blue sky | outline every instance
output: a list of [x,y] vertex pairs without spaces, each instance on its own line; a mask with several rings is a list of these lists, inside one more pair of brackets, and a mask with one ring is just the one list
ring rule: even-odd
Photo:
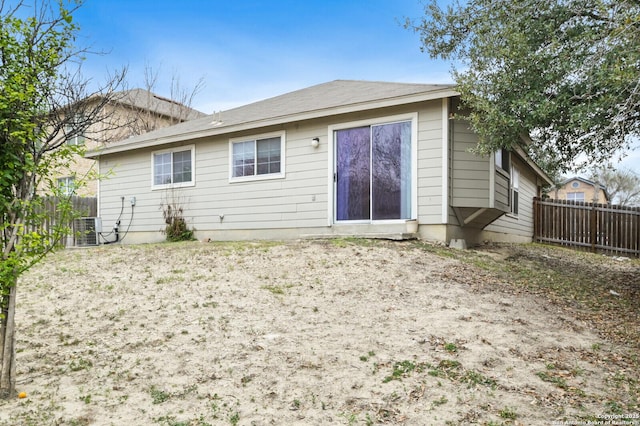
[[184,88],[192,88],[201,77],[205,86],[192,104],[206,114],[336,79],[353,79],[429,83],[452,83],[447,63],[431,60],[428,55],[421,52],[418,35],[401,27],[405,17],[417,18],[423,14],[423,7],[419,0],[324,0],[320,1],[282,0],[261,1],[253,0],[220,1],[212,0],[87,0],[75,16],[82,29],[79,42],[109,53],[101,56],[90,55],[84,65],[86,75],[104,76],[106,72],[125,65],[129,67],[128,82],[130,87],[144,86],[144,71],[146,64],[159,73],[157,94],[168,96],[171,78],[177,76]]
[[[431,59],[420,51],[420,40],[417,34],[402,27],[405,18],[421,18],[424,8],[421,0],[305,0],[85,0],[85,4],[78,10],[74,17],[81,27],[79,44],[107,53],[103,55],[89,55],[83,66],[85,76],[101,81],[109,72],[127,66],[129,88],[144,87],[144,68],[149,67],[159,75],[154,92],[169,97],[172,77],[179,78],[181,88],[191,90],[200,79],[205,86],[194,99],[192,106],[206,113],[227,109],[313,85],[339,79],[349,79],[425,83],[451,83],[451,64]],[[621,164],[640,174],[640,148],[636,142],[636,148]]]

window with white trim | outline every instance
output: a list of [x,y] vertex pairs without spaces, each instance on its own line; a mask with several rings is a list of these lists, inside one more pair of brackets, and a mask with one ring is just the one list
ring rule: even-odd
[[75,193],[76,187],[75,179],[73,176],[57,178],[58,188],[61,195],[70,196]]
[[192,186],[195,182],[193,169],[195,150],[193,146],[181,147],[168,150],[158,151],[152,153],[152,188],[157,189],[175,187]]
[[567,195],[567,200],[577,201],[584,202],[585,200],[585,193],[583,192],[568,192]]
[[334,185],[334,217],[336,222],[356,221],[369,222],[380,220],[405,220],[413,218],[415,202],[415,152],[417,131],[415,117],[399,116],[386,120],[362,121],[331,127],[333,135],[334,161],[333,177]]
[[511,200],[510,212],[514,215],[518,215],[519,205],[519,184],[520,174],[519,170],[515,167],[511,167],[510,176],[510,192],[511,196],[510,200]]
[[284,160],[283,156],[285,139],[284,131],[276,134],[263,135],[252,138],[243,138],[230,141],[230,180],[233,181],[257,179],[284,177]]
[[75,128],[77,126],[74,124],[67,124],[64,129],[65,135],[70,135],[66,137],[66,144],[76,146],[84,144],[86,139],[84,135],[80,133],[79,134]]

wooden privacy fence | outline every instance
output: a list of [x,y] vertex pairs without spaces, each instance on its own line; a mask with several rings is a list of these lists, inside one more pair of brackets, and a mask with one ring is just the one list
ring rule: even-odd
[[565,200],[557,200],[534,198],[534,241],[557,244],[594,251],[602,251],[607,253],[640,256],[640,208],[627,207],[616,205],[589,203]]
[[[97,197],[86,197],[72,196],[71,201],[73,206],[73,210],[82,216],[87,217],[93,217],[97,215]],[[44,201],[44,208],[47,212],[45,216],[46,218],[42,225],[44,229],[49,229],[56,224],[56,220],[60,220],[59,216],[56,212],[60,200],[56,197],[46,197]],[[62,241],[61,242],[64,246],[73,245],[75,244],[75,231],[72,225],[72,234]]]

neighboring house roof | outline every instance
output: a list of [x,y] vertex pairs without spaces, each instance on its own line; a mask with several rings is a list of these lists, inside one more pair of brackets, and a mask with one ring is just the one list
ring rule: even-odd
[[597,182],[592,181],[578,176],[575,176],[570,178],[566,179],[558,184],[556,187],[561,188],[574,181],[579,181],[591,186],[596,190],[602,190],[604,194],[606,199],[608,200],[610,199],[609,195],[605,186]]
[[93,158],[101,155],[126,151],[232,132],[345,113],[449,97],[459,95],[451,84],[436,85],[342,80],[335,80],[253,103],[154,131],[111,144],[107,147],[87,153],[87,157]]
[[174,118],[178,118],[184,121],[203,117],[207,114],[189,107],[179,102],[166,98],[160,96],[148,90],[138,88],[115,93],[114,97],[116,101],[122,104],[149,111],[161,115]]
[[577,180],[590,185],[592,186],[596,186],[604,188],[603,186],[596,182],[581,177],[575,176],[574,177],[568,178],[558,184],[559,187],[563,186],[575,180]]

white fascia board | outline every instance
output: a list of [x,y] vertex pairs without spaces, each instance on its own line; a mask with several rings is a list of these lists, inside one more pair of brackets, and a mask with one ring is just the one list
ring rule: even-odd
[[515,147],[515,151],[525,162],[531,168],[550,185],[553,185],[554,183],[550,177],[534,162],[522,148],[516,145]]

